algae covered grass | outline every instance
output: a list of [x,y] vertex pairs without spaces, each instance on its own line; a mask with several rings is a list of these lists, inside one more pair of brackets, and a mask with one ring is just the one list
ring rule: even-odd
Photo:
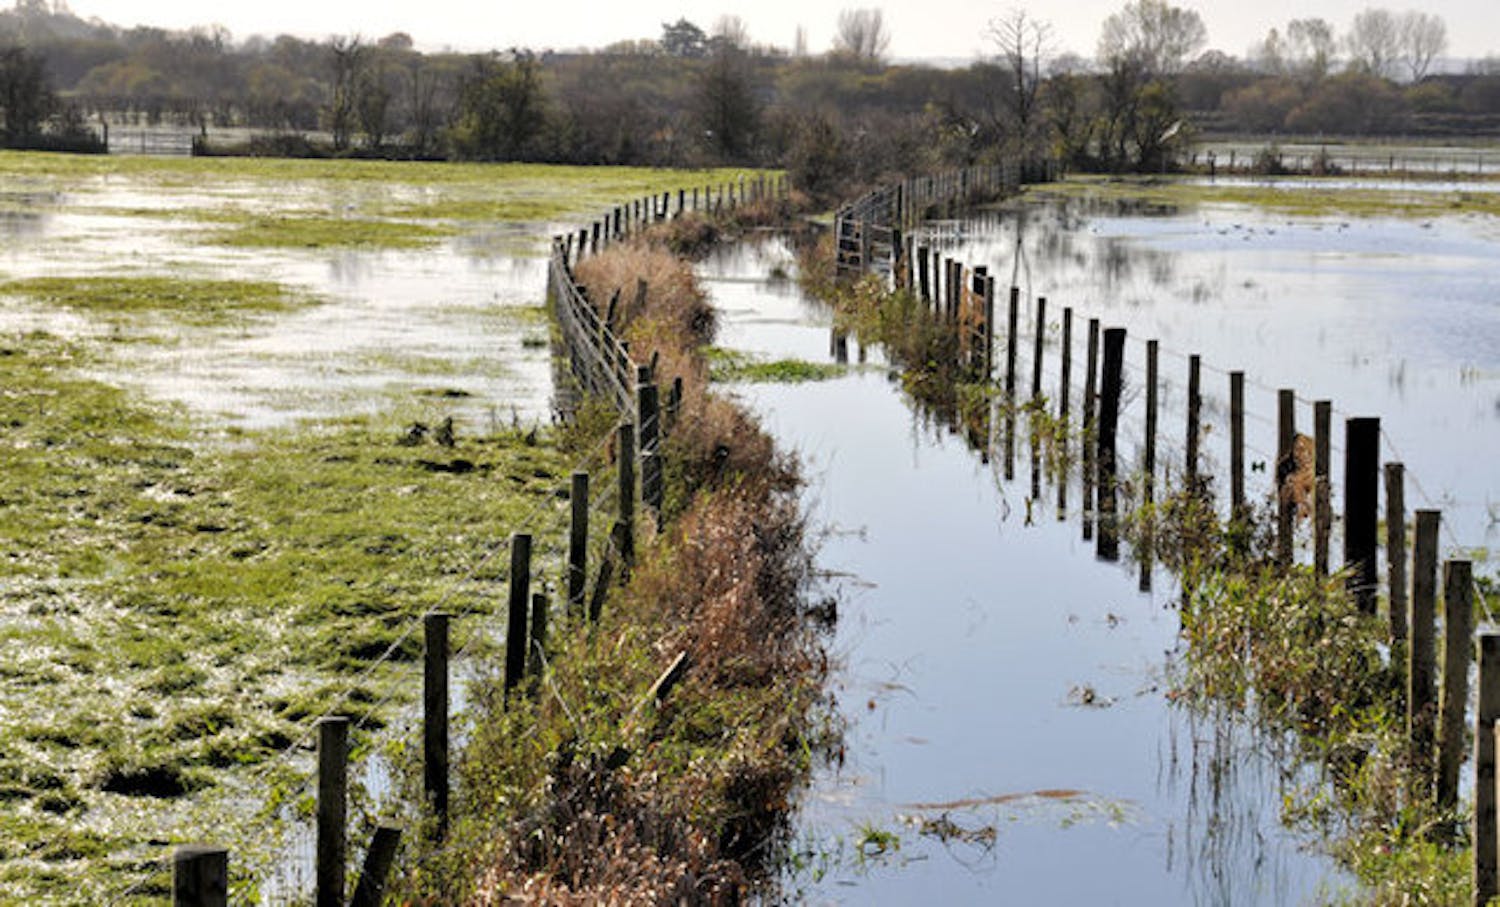
[[0,281],[0,297],[19,297],[40,305],[60,307],[87,315],[90,319],[112,321],[156,315],[189,326],[212,327],[245,316],[273,316],[311,303],[307,296],[275,282],[173,277],[122,276],[118,277],[70,276]]

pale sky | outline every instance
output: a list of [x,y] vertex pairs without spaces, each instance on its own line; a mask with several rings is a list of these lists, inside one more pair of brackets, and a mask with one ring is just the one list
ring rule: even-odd
[[[355,33],[374,39],[397,30],[410,33],[421,49],[483,50],[519,46],[537,49],[597,48],[621,39],[659,37],[661,25],[685,16],[708,31],[721,14],[743,18],[754,42],[791,48],[799,24],[806,29],[810,51],[828,49],[840,10],[867,6],[881,9],[892,38],[891,55],[898,58],[971,58],[988,50],[984,35],[987,21],[1018,6],[1053,24],[1059,49],[1092,56],[1103,20],[1126,0],[1057,0],[1017,4],[1008,0],[813,0],[711,0],[692,4],[677,0],[553,0],[547,3],[510,0],[231,0],[218,4],[172,0],[67,0],[75,14],[125,25],[146,24],[175,28],[218,23],[228,28],[236,38],[284,33],[313,38]],[[1448,23],[1449,57],[1476,57],[1500,53],[1500,13],[1494,0],[1397,0],[1387,3],[1368,0],[1189,0],[1175,4],[1199,11],[1209,31],[1209,46],[1240,57],[1273,26],[1281,29],[1290,18],[1318,16],[1328,20],[1341,35],[1359,10],[1376,5],[1399,11],[1412,7],[1441,16]]]

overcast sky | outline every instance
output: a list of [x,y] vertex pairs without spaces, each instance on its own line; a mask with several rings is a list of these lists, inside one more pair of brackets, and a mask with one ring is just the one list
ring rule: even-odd
[[[716,0],[691,4],[678,0],[487,0],[232,0],[218,5],[174,0],[68,0],[74,13],[124,25],[147,24],[176,28],[210,24],[224,25],[239,39],[253,35],[286,33],[315,38],[354,32],[373,39],[398,30],[410,33],[422,49],[482,50],[518,46],[539,49],[597,48],[618,40],[658,37],[662,23],[686,17],[708,30],[721,14],[743,18],[754,42],[791,47],[799,24],[806,29],[810,51],[828,49],[839,10],[864,6],[881,8],[892,36],[891,53],[896,58],[971,58],[986,50],[984,31],[989,20],[1019,5],[1053,24],[1059,48],[1091,56],[1104,18],[1124,5],[1124,0],[1081,0],[1023,4],[974,0],[893,0],[882,5],[864,0]],[[1209,30],[1209,46],[1240,56],[1271,27],[1281,27],[1291,18],[1317,16],[1329,20],[1341,34],[1357,12],[1374,4],[1398,11],[1412,6],[1445,18],[1450,39],[1449,57],[1478,57],[1500,52],[1500,11],[1495,0],[1429,0],[1383,4],[1357,0],[1206,0],[1177,4],[1198,11]]]

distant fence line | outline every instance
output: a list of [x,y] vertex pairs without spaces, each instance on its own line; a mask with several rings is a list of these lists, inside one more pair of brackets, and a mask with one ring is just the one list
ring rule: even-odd
[[[1377,614],[1381,521],[1390,527],[1385,543],[1388,638],[1404,678],[1404,689],[1391,706],[1405,710],[1409,748],[1424,778],[1421,789],[1443,807],[1456,807],[1464,755],[1468,674],[1477,644],[1479,700],[1473,719],[1475,904],[1500,894],[1500,838],[1496,825],[1496,749],[1500,728],[1500,633],[1474,631],[1474,606],[1485,601],[1466,557],[1443,561],[1439,586],[1439,509],[1406,510],[1404,465],[1380,460],[1384,435],[1377,417],[1346,417],[1343,435],[1342,563],[1348,591],[1364,614]],[[1047,299],[1037,298],[1032,324],[1021,321],[1019,287],[1010,286],[1003,322],[996,317],[996,282],[986,265],[968,265],[918,241],[910,232],[887,247],[866,243],[858,256],[848,256],[842,242],[837,253],[840,274],[875,273],[888,279],[893,289],[913,292],[932,316],[950,322],[959,333],[957,367],[972,379],[1000,387],[1006,403],[1001,446],[1007,479],[1014,478],[1015,413],[1022,404],[1043,410],[1051,403],[1065,434],[1076,428],[1082,437],[1083,539],[1092,540],[1097,519],[1097,556],[1104,561],[1119,560],[1121,495],[1133,493],[1148,507],[1156,496],[1161,395],[1160,343],[1153,338],[1140,345],[1145,361],[1131,372],[1144,385],[1141,460],[1127,489],[1118,453],[1126,356],[1126,329],[1088,318],[1081,415],[1070,409],[1075,311],[1063,307],[1055,400],[1049,400],[1043,383],[1047,327]],[[1312,506],[1311,566],[1317,576],[1329,576],[1334,515],[1332,401],[1311,401],[1313,421],[1311,487],[1298,487],[1307,480],[1298,449],[1297,412],[1301,401],[1292,388],[1277,388],[1276,447],[1271,475],[1276,560],[1288,570],[1297,563],[1296,510],[1299,499]],[[1205,493],[1201,445],[1211,426],[1204,417],[1203,362],[1198,354],[1183,354],[1187,367],[1180,475],[1188,492]],[[1228,379],[1230,521],[1247,523],[1256,519],[1246,491],[1245,372],[1214,370]],[[848,207],[855,238],[875,232],[860,221],[893,210],[877,200],[901,196],[900,187],[889,187],[862,206]],[[1030,346],[1030,398],[1019,387],[1018,357]],[[1142,591],[1150,589],[1152,554],[1148,537],[1140,554]],[[1040,498],[1040,453],[1033,433],[1031,499]],[[1444,643],[1438,665],[1438,591],[1442,589]],[[1059,480],[1058,517],[1065,517],[1067,472]],[[987,452],[996,442],[988,432],[982,442]],[[1386,509],[1378,509],[1382,485]]]
[[[583,462],[616,444],[616,470],[604,488],[593,487],[590,473],[577,469],[571,474],[566,555],[558,588],[567,590],[562,611],[570,627],[599,621],[608,589],[627,577],[634,560],[637,506],[660,520],[663,486],[660,448],[675,424],[684,389],[680,377],[670,382],[664,395],[657,387],[654,364],[637,364],[617,332],[614,299],[602,316],[572,271],[579,258],[640,232],[652,224],[692,212],[732,212],[745,203],[787,196],[785,177],[759,174],[734,181],[648,196],[619,205],[577,233],[553,238],[546,295],[559,327],[562,350],[580,390],[608,401],[623,421]],[[319,907],[379,905],[404,832],[397,824],[377,824],[352,891],[345,873],[351,852],[348,831],[350,732],[359,729],[334,706],[312,723],[309,734],[271,761],[285,759],[311,736],[316,738],[317,770],[307,783],[316,789],[313,902]],[[420,625],[423,641],[421,750],[424,794],[434,813],[440,838],[447,828],[451,783],[449,778],[450,662],[449,637],[451,622],[469,616],[445,613],[440,605],[414,619],[409,635]],[[534,535],[517,532],[490,551],[485,561],[510,551],[503,683],[507,695],[526,695],[525,679],[540,674],[553,607],[546,593],[533,590]],[[173,907],[222,907],[229,903],[229,850],[220,846],[184,845],[173,850],[171,889]],[[121,894],[116,902],[141,893],[150,876]],[[636,293],[645,295],[650,288],[639,280]],[[662,678],[681,670],[680,658]],[[376,664],[394,654],[395,645]]]

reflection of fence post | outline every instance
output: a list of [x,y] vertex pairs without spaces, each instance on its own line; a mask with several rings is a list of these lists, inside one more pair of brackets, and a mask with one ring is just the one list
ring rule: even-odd
[[1496,723],[1500,718],[1500,633],[1485,632],[1478,635],[1478,700],[1474,722],[1474,799],[1472,840],[1473,852],[1474,902],[1476,906],[1485,905],[1500,892],[1497,875],[1496,757],[1496,734],[1500,727]]
[[519,533],[512,536],[507,619],[504,689],[507,695],[524,677],[528,636],[527,629],[530,586],[532,535]]
[[1386,499],[1388,590],[1390,634],[1393,647],[1406,641],[1408,597],[1406,513],[1404,503],[1404,464],[1397,462],[1384,464]]
[[1357,599],[1361,612],[1375,614],[1377,575],[1376,559],[1377,543],[1377,513],[1380,421],[1377,417],[1346,419],[1344,562],[1350,570],[1347,587]]
[[568,602],[568,615],[575,620],[582,618],[586,587],[587,549],[589,529],[589,473],[584,470],[572,473],[570,493],[571,514],[567,576]]
[[1468,560],[1450,560],[1444,564],[1444,600],[1445,626],[1442,695],[1439,716],[1439,759],[1436,788],[1436,802],[1440,809],[1452,809],[1457,805],[1459,773],[1463,758],[1464,726],[1468,692],[1467,683],[1473,627],[1472,565]]
[[436,818],[438,838],[445,837],[448,825],[449,803],[448,763],[449,749],[449,676],[448,672],[449,650],[449,614],[428,614],[424,619],[424,672],[423,705],[424,788]]
[[1314,546],[1314,564],[1316,577],[1327,577],[1329,570],[1329,554],[1332,519],[1330,470],[1331,466],[1331,423],[1332,403],[1327,400],[1319,400],[1314,403]]
[[1417,781],[1423,792],[1430,791],[1431,755],[1434,729],[1435,611],[1438,535],[1441,514],[1435,510],[1417,510],[1416,514],[1411,603],[1410,643],[1408,657],[1407,698],[1407,729]]
[[228,852],[225,848],[199,845],[188,845],[175,848],[173,859],[173,907],[226,907],[228,900]]
[[1279,389],[1278,394],[1278,440],[1275,479],[1277,502],[1277,559],[1284,566],[1290,566],[1293,560],[1293,535],[1295,524],[1295,501],[1291,485],[1297,468],[1295,453],[1296,434],[1295,423],[1295,392],[1290,389]]
[[347,793],[348,719],[344,717],[326,717],[319,720],[316,844],[316,907],[343,907],[345,892]]

